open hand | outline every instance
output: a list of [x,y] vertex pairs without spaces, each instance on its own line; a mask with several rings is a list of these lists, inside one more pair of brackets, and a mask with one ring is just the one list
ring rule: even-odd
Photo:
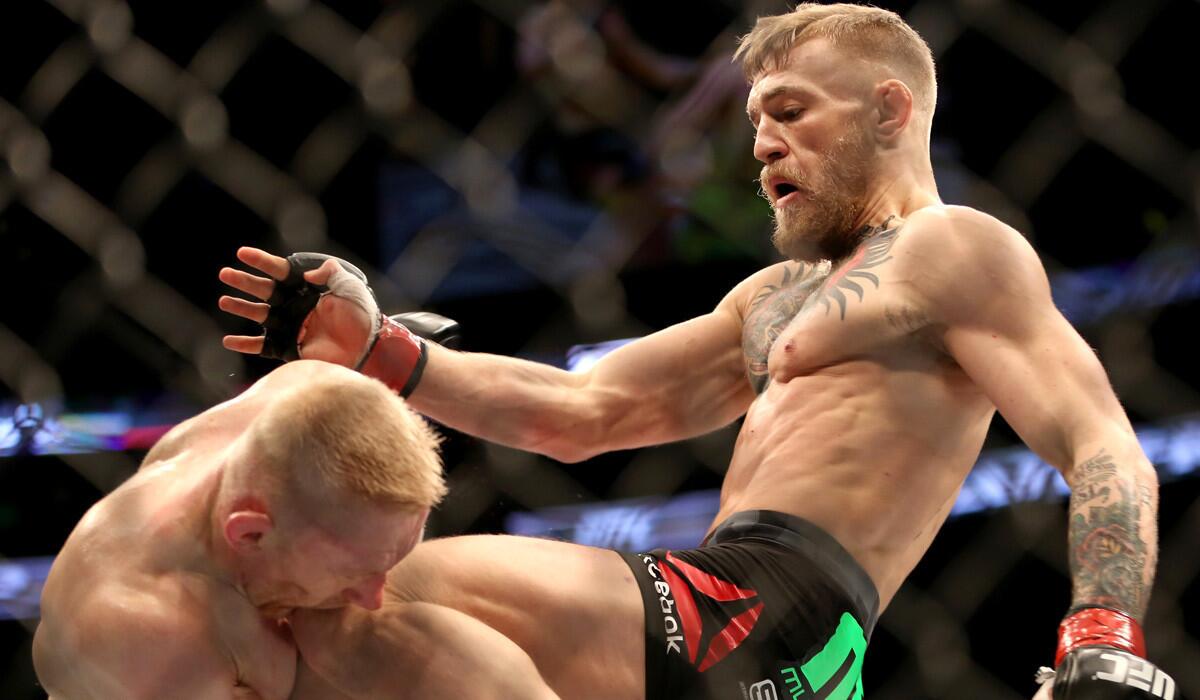
[[[361,305],[335,294],[324,294],[302,325],[296,342],[302,358],[322,360],[350,367],[357,363],[369,341],[374,321]],[[236,254],[240,261],[266,275],[261,276],[227,267],[220,269],[219,280],[259,301],[253,301],[226,295],[219,298],[219,309],[260,324],[266,320],[271,308],[268,303],[277,281],[286,279],[290,268],[288,260],[253,247],[241,247]],[[223,346],[234,351],[249,354],[261,354],[265,336],[228,335],[223,338]],[[336,260],[327,260],[318,268],[304,273],[305,281],[322,286],[340,268]]]

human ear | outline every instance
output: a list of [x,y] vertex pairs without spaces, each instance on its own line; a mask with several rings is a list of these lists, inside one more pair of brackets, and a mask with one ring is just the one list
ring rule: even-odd
[[888,140],[896,138],[905,128],[911,119],[913,110],[913,96],[907,85],[897,79],[889,79],[877,85],[875,91],[876,104],[878,109],[878,120],[875,126],[877,133],[881,139]]
[[224,525],[224,535],[228,544],[235,549],[257,549],[263,536],[273,530],[273,521],[269,515],[260,511],[242,510],[231,513],[226,519]]

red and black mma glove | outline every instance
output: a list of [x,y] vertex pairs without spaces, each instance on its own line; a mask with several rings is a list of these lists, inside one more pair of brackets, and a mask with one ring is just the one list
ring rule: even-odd
[[1172,678],[1145,658],[1145,643],[1140,625],[1130,616],[1118,610],[1095,607],[1081,607],[1068,614],[1060,625],[1054,672],[1046,669],[1039,673],[1039,680],[1053,680],[1052,692],[1054,700],[1121,700],[1146,699],[1175,700],[1175,684]]
[[[450,347],[457,347],[460,337],[460,327],[455,321],[429,312],[402,313],[389,317],[382,314],[364,273],[349,262],[323,254],[301,252],[288,256],[289,272],[285,279],[276,281],[272,295],[267,301],[270,307],[264,326],[265,334],[261,356],[289,361],[301,358],[300,335],[306,321],[324,294],[332,294],[355,303],[372,319],[372,327],[354,369],[382,381],[402,396],[407,396],[415,389],[423,370],[427,356],[426,340]],[[325,285],[316,285],[305,280],[304,273],[318,268],[328,259],[335,259],[342,268],[331,276]]]

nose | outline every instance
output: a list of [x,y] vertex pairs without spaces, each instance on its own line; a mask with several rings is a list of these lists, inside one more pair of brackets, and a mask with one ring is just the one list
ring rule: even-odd
[[343,595],[347,602],[370,611],[377,610],[382,607],[383,593],[386,580],[386,574],[381,573],[374,575],[343,591]]
[[753,152],[755,158],[765,164],[769,165],[785,157],[788,151],[786,143],[781,137],[777,124],[765,115],[760,120],[755,137]]

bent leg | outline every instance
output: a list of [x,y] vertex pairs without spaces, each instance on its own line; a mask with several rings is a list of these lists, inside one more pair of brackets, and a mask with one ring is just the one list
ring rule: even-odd
[[299,611],[292,617],[292,628],[303,659],[292,698],[317,698],[347,700],[387,700],[409,698],[424,700],[471,698],[481,700],[558,700],[527,655],[511,641],[484,624],[460,612],[432,604],[391,602],[372,614],[357,608]]
[[385,600],[428,602],[454,609],[479,620],[514,642],[529,655],[547,682],[559,695],[573,699],[640,700],[645,696],[645,616],[640,590],[626,562],[613,551],[536,538],[491,535],[447,538],[422,543],[390,572]]

